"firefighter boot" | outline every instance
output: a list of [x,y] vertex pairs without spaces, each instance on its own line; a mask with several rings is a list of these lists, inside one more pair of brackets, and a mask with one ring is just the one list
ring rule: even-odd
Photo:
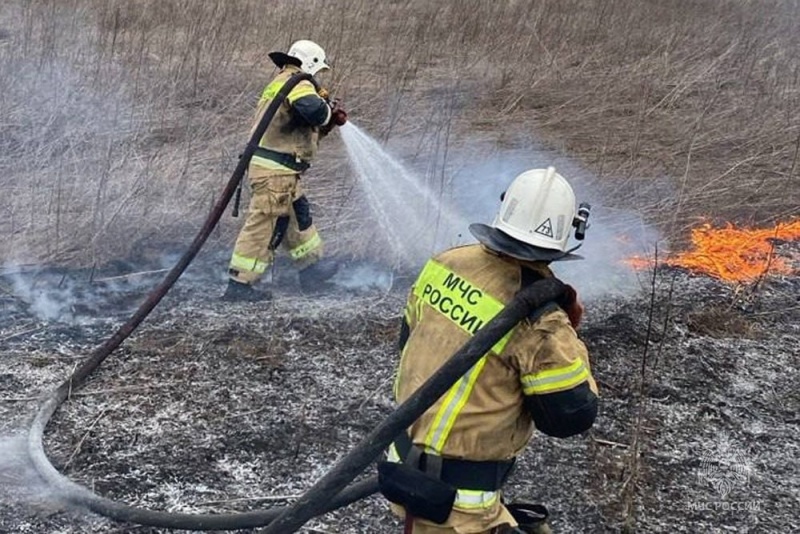
[[320,291],[331,288],[326,282],[338,272],[339,264],[333,260],[324,258],[303,269],[299,273],[299,280],[302,291],[308,293]]
[[553,534],[547,521],[549,513],[545,505],[525,503],[511,503],[505,505],[511,514],[518,523],[517,531],[528,534]]
[[229,282],[225,292],[222,297],[222,300],[232,302],[258,302],[272,299],[272,294],[267,291],[260,291],[255,289],[249,284],[239,282],[229,278]]

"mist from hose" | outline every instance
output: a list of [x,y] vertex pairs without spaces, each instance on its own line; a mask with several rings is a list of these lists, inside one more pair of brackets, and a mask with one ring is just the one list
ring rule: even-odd
[[394,156],[375,139],[349,121],[340,129],[352,167],[373,214],[380,239],[384,239],[391,248],[394,265],[419,269],[428,257],[449,247],[476,242],[467,229],[472,222],[491,223],[500,205],[500,196],[514,177],[525,170],[554,166],[572,185],[579,202],[586,201],[593,205],[585,241],[571,241],[569,248],[580,245],[578,252],[586,260],[557,262],[550,264],[557,277],[577,287],[584,301],[633,294],[646,285],[648,274],[635,271],[625,260],[633,255],[652,257],[654,243],[660,240],[660,234],[645,222],[641,214],[629,209],[612,207],[616,194],[604,190],[601,181],[566,157],[538,145],[524,142],[518,147],[501,147],[478,140],[466,140],[463,147],[449,147],[450,160],[459,164],[442,165],[442,176],[429,177],[434,187]]
[[340,130],[352,167],[374,215],[380,232],[387,241],[392,253],[391,261],[395,266],[418,267],[441,246],[442,242],[466,226],[466,220],[440,196],[436,195],[417,175],[384,149],[378,141],[349,121]]

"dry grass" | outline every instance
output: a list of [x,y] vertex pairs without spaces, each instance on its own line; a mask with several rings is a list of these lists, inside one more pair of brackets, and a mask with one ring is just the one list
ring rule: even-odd
[[[413,140],[416,162],[441,161],[437,180],[446,180],[447,146],[480,134],[502,143],[512,136],[529,135],[573,156],[590,171],[616,205],[636,208],[675,240],[702,217],[760,224],[799,215],[800,133],[800,3],[789,1],[697,1],[575,0],[530,2],[314,0],[259,2],[252,0],[9,0],[0,6],[0,231],[4,244],[0,259],[24,262],[58,261],[88,265],[127,255],[141,241],[185,240],[197,227],[231,169],[245,137],[257,93],[273,71],[265,54],[303,36],[318,40],[329,50],[336,68],[326,84],[347,102],[353,120],[378,137]],[[362,226],[361,211],[353,207],[353,186],[337,139],[327,143],[309,186],[323,226],[334,249],[347,247]],[[239,222],[226,220],[216,238],[227,248]]]

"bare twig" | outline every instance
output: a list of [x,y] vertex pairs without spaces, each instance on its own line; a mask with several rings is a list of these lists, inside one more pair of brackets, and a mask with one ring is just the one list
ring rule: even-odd
[[93,279],[91,283],[101,283],[119,280],[144,276],[163,273],[169,271],[169,269],[160,269],[156,270],[144,271],[115,276],[110,277]]
[[592,436],[591,439],[598,444],[603,445],[614,447],[629,448],[628,444],[607,440],[602,439]]
[[369,402],[376,396],[385,388],[387,384],[391,382],[393,378],[390,376],[382,381],[377,388],[373,389],[368,396],[366,396],[359,406],[358,411],[360,414],[363,409],[365,405]]
[[64,465],[64,469],[68,468],[76,456],[80,451],[84,442],[88,437],[91,432],[96,425],[105,415],[109,410],[104,408],[99,415],[95,418],[86,431],[81,439],[76,446],[72,453],[67,460]]
[[0,339],[0,343],[1,342],[7,341],[23,335],[40,331],[44,329],[44,327],[37,326],[37,327],[32,328],[15,333]]
[[[639,379],[639,387],[636,396],[636,413],[632,441],[629,451],[627,464],[629,473],[622,485],[622,497],[624,509],[624,532],[635,532],[635,515],[634,496],[641,469],[640,457],[645,403],[645,395],[647,384],[647,368],[650,340],[652,336],[656,302],[657,273],[658,269],[653,267],[650,285],[650,297],[647,328],[644,343]],[[658,242],[654,247],[654,266],[658,266]]]

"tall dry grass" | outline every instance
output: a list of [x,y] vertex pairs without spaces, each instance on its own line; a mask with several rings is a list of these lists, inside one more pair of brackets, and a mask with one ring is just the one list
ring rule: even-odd
[[[479,135],[500,144],[512,138],[530,137],[573,156],[588,170],[611,204],[639,211],[676,241],[702,216],[758,224],[799,215],[800,84],[798,80],[800,4],[786,0],[703,1],[575,0],[550,1],[408,0],[280,0],[8,0],[0,6],[0,260],[97,264],[140,250],[143,243],[185,240],[199,224],[230,172],[246,135],[258,92],[274,71],[265,53],[307,36],[328,48],[336,69],[323,81],[347,102],[352,119],[382,140],[406,139],[409,158],[429,171],[429,181],[447,180],[449,147]],[[351,249],[363,230],[363,215],[338,140],[328,141],[307,183],[326,237],[334,249]],[[239,223],[226,218],[216,239],[227,248]]]

